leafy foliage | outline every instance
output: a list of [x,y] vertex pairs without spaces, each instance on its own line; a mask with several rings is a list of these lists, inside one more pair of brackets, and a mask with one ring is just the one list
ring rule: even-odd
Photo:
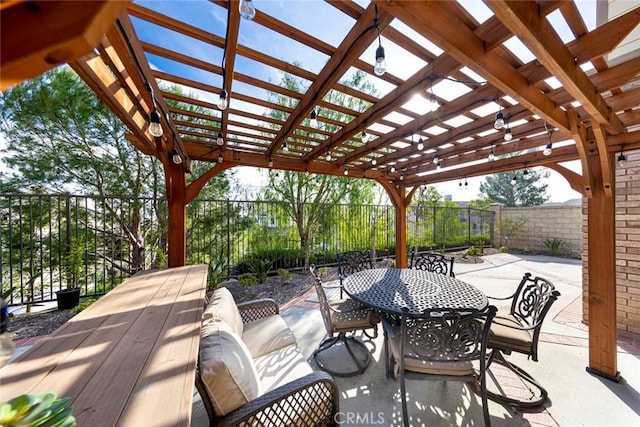
[[[523,172],[509,173],[499,173],[492,176],[487,176],[484,182],[480,184],[480,192],[490,199],[494,202],[501,203],[508,207],[521,206],[536,206],[545,203],[549,198],[546,192],[548,185],[541,182],[541,179],[549,176],[548,172],[544,173],[540,173],[534,170],[528,170],[527,179],[525,179]],[[516,181],[515,186],[511,184],[512,178],[516,175]]]
[[556,238],[552,238],[554,239],[545,239],[543,243],[544,243],[546,247],[550,250],[552,255],[556,256],[560,255],[565,243],[562,239]]
[[71,398],[67,397],[58,399],[55,392],[50,392],[39,395],[24,394],[11,399],[4,403],[0,407],[0,425],[8,427],[29,426],[47,426],[69,427],[76,426],[76,421],[72,414]]

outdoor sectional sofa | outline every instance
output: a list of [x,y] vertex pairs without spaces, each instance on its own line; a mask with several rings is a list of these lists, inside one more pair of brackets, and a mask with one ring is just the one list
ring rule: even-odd
[[278,305],[272,299],[260,299],[236,305],[232,295],[225,287],[215,290],[203,316],[196,386],[209,416],[211,425],[311,426],[316,425],[334,425],[339,409],[339,396],[337,387],[331,376],[324,372],[314,371],[299,350],[294,335],[280,315]]

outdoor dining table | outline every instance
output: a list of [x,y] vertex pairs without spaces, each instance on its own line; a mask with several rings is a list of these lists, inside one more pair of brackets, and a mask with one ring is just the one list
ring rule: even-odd
[[441,308],[462,309],[484,309],[488,303],[487,297],[478,289],[472,285],[450,276],[432,272],[414,269],[384,268],[362,270],[347,277],[343,284],[345,292],[353,299],[365,305],[380,311],[392,314],[402,314],[403,307],[407,309],[409,314],[420,315],[424,310]]

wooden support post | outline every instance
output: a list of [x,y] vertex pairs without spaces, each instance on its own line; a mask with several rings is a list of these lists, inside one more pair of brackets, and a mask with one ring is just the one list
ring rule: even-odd
[[[588,274],[589,341],[589,365],[587,371],[616,381],[620,380],[617,368],[616,290],[615,251],[615,189],[612,182],[609,191],[605,191],[605,183],[600,156],[589,156],[588,161],[593,182],[592,193],[592,198],[588,199],[588,257],[589,261]],[[611,167],[612,158],[609,154],[609,166]]]
[[407,256],[406,233],[406,206],[403,204],[399,206],[394,204],[395,210],[395,232],[396,236],[395,247],[395,267],[400,268],[407,268]]
[[186,202],[185,173],[182,165],[176,165],[169,161],[165,163],[165,171],[168,205],[168,267],[177,267],[186,265]]

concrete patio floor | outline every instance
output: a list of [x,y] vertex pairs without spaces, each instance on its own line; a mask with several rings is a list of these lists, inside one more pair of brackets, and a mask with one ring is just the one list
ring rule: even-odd
[[[585,371],[588,361],[588,328],[581,323],[581,284],[582,270],[580,261],[541,256],[519,256],[508,254],[496,254],[484,257],[484,264],[459,264],[455,266],[456,277],[476,286],[490,296],[509,296],[526,271],[545,278],[555,284],[561,295],[545,321],[539,349],[539,362],[527,361],[526,357],[514,354],[508,358],[525,369],[549,390],[549,398],[545,406],[525,413],[489,400],[489,408],[492,426],[640,426],[640,345],[620,340],[618,348],[618,368],[623,379],[620,384],[591,375]],[[382,332],[376,340],[363,339],[372,352],[372,362],[364,374],[348,378],[335,377],[340,391],[341,424],[351,426],[402,425],[399,381],[386,379],[384,368],[384,354]],[[411,426],[470,426],[483,425],[481,399],[473,390],[472,385],[460,382],[412,381],[407,383],[410,420]],[[315,367],[311,354],[324,337],[324,328],[314,295],[310,293],[282,307],[282,314],[296,336],[300,349]],[[510,393],[527,392],[523,385],[510,378],[502,377],[498,365],[495,374],[502,386],[511,387]],[[197,426],[209,424],[196,392],[192,425]]]

